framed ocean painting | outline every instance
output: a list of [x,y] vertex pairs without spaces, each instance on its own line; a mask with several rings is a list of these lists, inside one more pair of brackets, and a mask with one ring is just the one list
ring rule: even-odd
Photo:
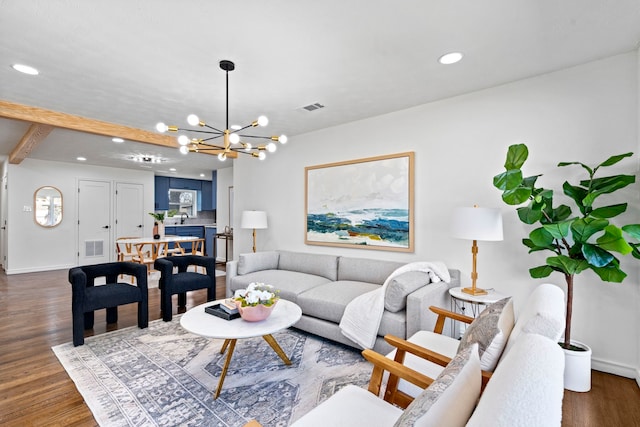
[[305,208],[306,222],[305,244],[335,246],[410,252],[414,252],[414,217],[413,181],[414,151],[361,159],[321,165],[306,167],[306,204]]

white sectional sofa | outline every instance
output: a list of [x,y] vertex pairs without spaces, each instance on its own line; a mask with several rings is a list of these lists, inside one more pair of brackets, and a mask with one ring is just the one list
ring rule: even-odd
[[[360,258],[286,251],[271,251],[241,254],[238,260],[227,262],[226,275],[226,295],[231,296],[236,290],[246,288],[251,282],[262,282],[273,286],[280,291],[280,297],[293,302],[301,307],[303,316],[294,327],[353,347],[361,348],[342,334],[338,326],[347,304],[359,295],[379,288],[391,273],[404,264],[397,262]],[[386,353],[392,348],[383,338],[387,333],[403,338],[409,337],[420,330],[433,330],[437,316],[428,310],[430,305],[450,307],[449,288],[460,286],[460,271],[450,269],[451,282],[432,283],[427,273],[415,271],[407,272],[394,278],[387,288],[385,296],[385,308],[374,350]]]

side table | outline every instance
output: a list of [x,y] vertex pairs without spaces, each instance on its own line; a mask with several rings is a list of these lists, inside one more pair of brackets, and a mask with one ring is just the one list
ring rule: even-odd
[[[229,233],[216,233],[213,238],[214,239],[213,244],[213,255],[216,260],[216,265],[220,264],[225,266],[229,259],[230,245],[232,248],[233,242],[233,234]],[[225,241],[225,261],[217,261],[217,242],[220,238]]]
[[[451,311],[457,312],[472,317],[477,317],[486,306],[510,296],[491,289],[487,289],[488,294],[480,295],[472,295],[462,291],[462,287],[449,288],[449,293],[451,297]],[[466,324],[461,324],[460,336],[463,334]],[[456,332],[452,323],[452,331]]]

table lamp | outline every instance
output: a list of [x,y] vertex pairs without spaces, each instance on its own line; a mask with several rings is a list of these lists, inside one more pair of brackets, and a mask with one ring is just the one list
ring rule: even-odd
[[485,295],[488,291],[476,287],[476,282],[478,274],[476,269],[478,248],[477,241],[499,241],[503,240],[503,236],[502,217],[499,209],[491,208],[481,208],[476,206],[472,207],[468,207],[456,208],[453,213],[452,220],[452,234],[454,238],[472,240],[472,286],[462,289],[463,292],[473,295]]
[[268,228],[267,217],[266,212],[262,211],[243,211],[241,218],[241,228],[248,229],[253,229],[253,252],[256,253],[256,229],[264,229]]

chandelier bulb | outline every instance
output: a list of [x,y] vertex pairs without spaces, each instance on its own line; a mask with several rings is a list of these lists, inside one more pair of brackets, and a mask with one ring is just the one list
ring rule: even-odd
[[267,126],[269,121],[267,117],[265,116],[259,116],[257,121],[259,126]]
[[270,152],[271,153],[275,152],[277,148],[276,144],[272,142],[271,142],[266,145],[266,150]]
[[195,126],[199,125],[200,121],[197,115],[193,114],[190,114],[187,118],[188,125]]
[[246,151],[250,151],[252,148],[252,144],[250,143],[244,143],[243,146],[245,150]]
[[189,153],[189,147],[186,145],[184,145],[180,147],[179,150],[181,154],[185,155]]
[[288,142],[288,138],[287,136],[283,134],[278,137],[278,141],[283,144],[286,144]]
[[177,141],[178,139],[178,143],[182,146],[185,146],[189,144],[190,142],[189,138],[185,135],[179,135]]
[[260,160],[264,160],[266,158],[266,154],[262,151],[258,153],[258,157]]
[[218,155],[218,159],[221,161],[225,161],[226,159],[226,154],[224,153],[219,153]]
[[160,122],[156,124],[156,130],[161,133],[163,133],[167,131],[168,130],[168,126],[164,123],[162,122]]
[[236,144],[240,142],[240,137],[238,134],[234,133],[233,133],[229,135],[229,142],[232,144]]

